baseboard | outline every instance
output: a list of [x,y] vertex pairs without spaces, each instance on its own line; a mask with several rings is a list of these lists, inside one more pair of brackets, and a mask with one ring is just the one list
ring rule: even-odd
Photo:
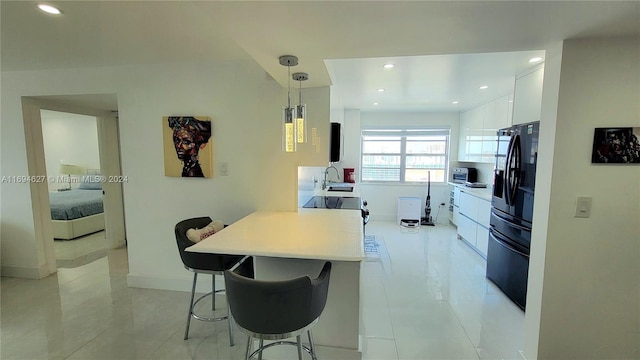
[[19,266],[5,265],[0,266],[0,276],[6,277],[10,277],[30,279],[41,279],[49,275],[45,270],[44,267],[39,268]]
[[377,215],[371,214],[370,216],[370,220],[381,221],[388,221],[395,222],[397,217],[397,214],[383,214]]
[[[169,278],[144,275],[133,275],[129,274],[127,277],[127,283],[128,287],[152,289],[162,290],[191,292],[193,277],[183,278]],[[199,274],[197,283],[196,292],[201,292],[203,293],[211,291],[211,275],[207,274]],[[224,289],[224,279],[220,276],[216,276],[216,289]]]

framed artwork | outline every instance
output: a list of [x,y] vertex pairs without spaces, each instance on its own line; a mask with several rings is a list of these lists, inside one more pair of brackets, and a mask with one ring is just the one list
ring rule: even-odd
[[212,145],[211,134],[212,136],[212,126],[210,117],[199,116],[197,117],[191,116],[164,116],[162,120],[164,152],[164,162],[165,176],[178,177],[200,177],[208,178],[213,176]]
[[640,164],[640,127],[619,127],[617,128],[595,128],[592,153],[592,163],[605,164]]

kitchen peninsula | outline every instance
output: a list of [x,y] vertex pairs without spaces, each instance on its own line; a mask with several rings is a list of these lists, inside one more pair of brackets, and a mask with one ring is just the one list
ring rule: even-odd
[[315,345],[337,348],[349,354],[348,359],[360,359],[360,280],[361,262],[364,258],[362,219],[359,211],[330,209],[298,209],[298,212],[268,211],[257,211],[232,224],[221,231],[188,248],[191,252],[249,255],[254,257],[256,279],[271,280],[291,278],[307,274],[315,278],[325,261],[331,261],[333,265],[326,307],[317,325],[313,329]]

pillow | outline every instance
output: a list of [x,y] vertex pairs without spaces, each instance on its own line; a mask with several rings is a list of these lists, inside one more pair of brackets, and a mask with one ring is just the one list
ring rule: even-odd
[[81,182],[78,188],[78,189],[83,190],[102,190],[102,182],[103,178],[99,175],[85,175],[81,177]]
[[222,221],[216,220],[201,229],[188,229],[186,233],[187,238],[192,242],[197,243],[223,229],[224,225]]

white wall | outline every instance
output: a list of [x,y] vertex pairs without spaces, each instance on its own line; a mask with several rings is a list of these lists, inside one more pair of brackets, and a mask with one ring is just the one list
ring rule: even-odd
[[[531,359],[585,359],[627,359],[640,357],[640,223],[640,168],[636,166],[590,164],[594,127],[640,127],[640,38],[610,39],[565,41],[561,53],[561,69],[557,71],[556,59],[552,59],[551,73],[559,75],[558,101],[556,106],[543,97],[543,117],[541,121],[541,140],[540,161],[547,172],[539,174],[537,182],[546,193],[543,199],[548,201],[548,207],[536,197],[533,233],[529,291],[527,313],[525,355]],[[579,195],[593,198],[591,218],[574,218],[576,199]],[[555,133],[551,151],[542,141],[542,135]],[[545,70],[545,97],[548,84]],[[557,115],[548,112],[557,106]]]
[[[80,166],[83,170],[92,169],[100,169],[99,149],[98,145],[97,122],[96,117],[46,110],[41,110],[42,127],[47,175],[59,175],[59,165],[63,163]],[[54,181],[56,182],[48,182],[49,190],[53,191],[59,188],[67,187],[69,183]],[[74,188],[79,186],[79,182],[74,182],[70,185]]]
[[[360,133],[362,128],[368,126],[445,126],[451,128],[450,145],[450,157],[457,156],[457,147],[459,120],[459,113],[424,113],[402,112],[361,112],[357,110],[346,110],[344,118],[345,126],[345,141],[345,160],[341,165],[345,167],[355,167],[357,179],[360,180]],[[362,198],[368,201],[368,207],[371,213],[371,219],[390,221],[395,221],[397,217],[397,198],[406,196],[421,197],[423,205],[425,203],[427,194],[427,185],[406,185],[370,184],[364,183],[360,186]],[[449,204],[449,186],[441,183],[431,185],[431,205],[433,218],[440,211],[438,221],[442,223],[448,223],[448,206],[440,207],[440,203]]]
[[[296,206],[297,165],[324,166],[328,159],[328,152],[316,152],[310,143],[300,145],[296,154],[286,154],[281,151],[281,110],[286,101],[286,91],[273,80],[252,60],[209,64],[152,65],[105,68],[2,73],[2,174],[28,174],[20,96],[108,93],[117,94],[118,102],[122,164],[122,173],[128,177],[128,182],[123,184],[130,269],[129,283],[135,286],[188,290],[189,276],[179,258],[173,233],[173,225],[184,218],[208,215],[230,224],[255,210],[294,210]],[[162,132],[162,115],[207,115],[212,117],[214,177],[210,179],[186,179],[165,177],[163,167]],[[41,269],[43,259],[37,257],[29,186],[2,183],[2,272],[18,268]],[[317,127],[321,141],[327,144],[329,111],[329,88],[305,89],[310,127]],[[229,176],[218,176],[220,162],[228,162]],[[12,149],[10,157],[6,149]]]

